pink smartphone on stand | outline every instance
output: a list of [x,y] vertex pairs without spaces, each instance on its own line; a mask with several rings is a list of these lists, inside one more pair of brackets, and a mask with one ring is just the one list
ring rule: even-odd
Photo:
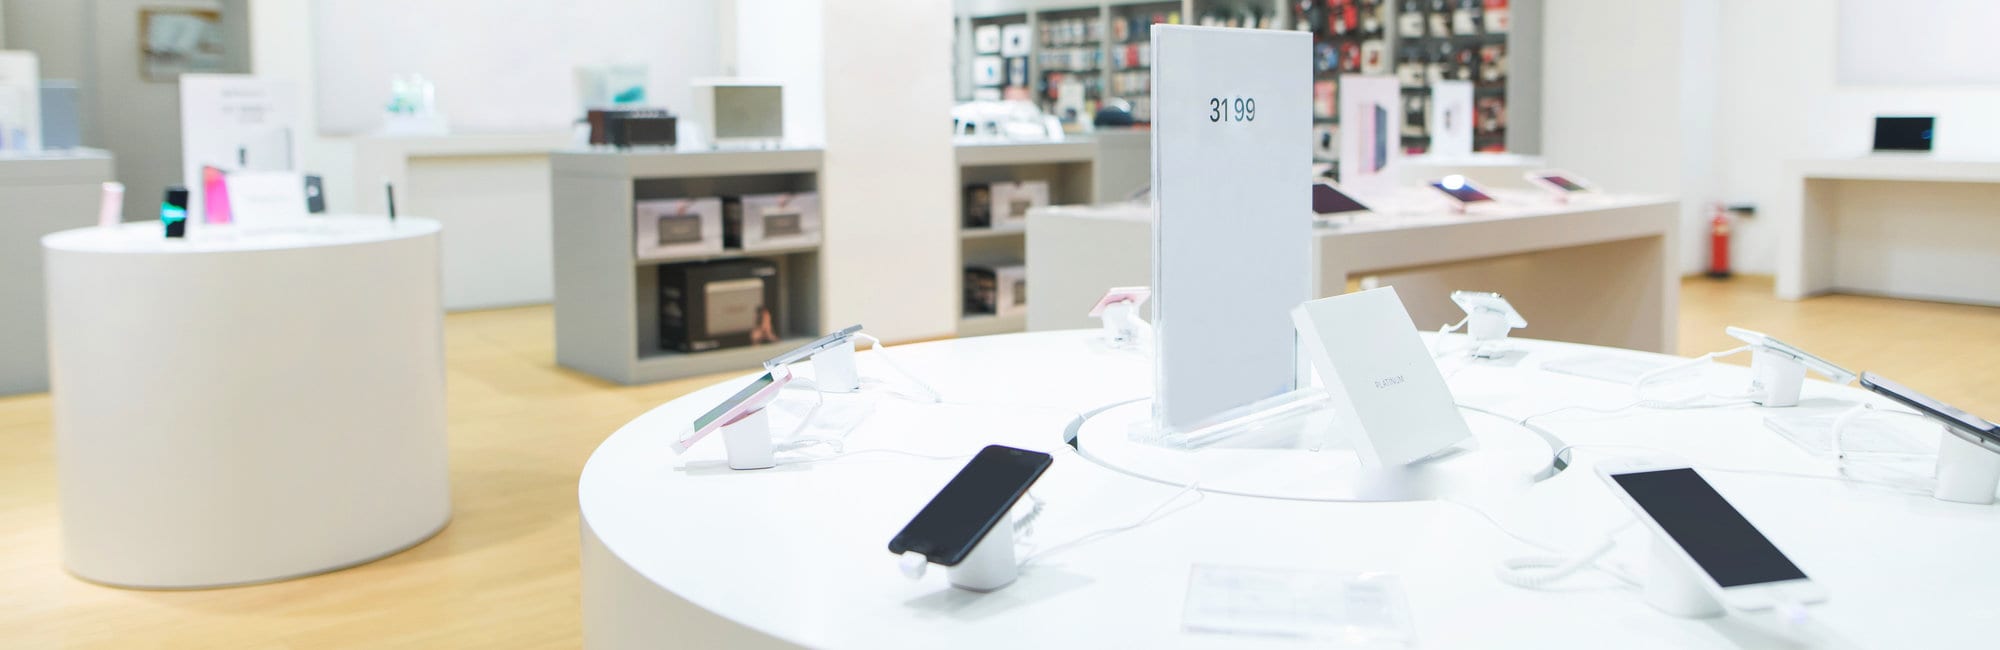
[[792,377],[788,367],[780,366],[770,370],[741,390],[694,421],[692,432],[674,442],[671,447],[676,454],[685,453],[688,448],[710,433],[754,413],[774,400],[782,388]]

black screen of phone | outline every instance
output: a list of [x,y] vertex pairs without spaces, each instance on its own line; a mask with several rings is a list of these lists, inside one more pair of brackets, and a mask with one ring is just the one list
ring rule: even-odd
[[913,551],[923,554],[933,562],[947,566],[957,565],[1042,474],[1053,460],[1048,454],[995,445],[980,451],[888,544],[892,554]]
[[1614,479],[1719,586],[1728,587],[1801,579],[1808,577],[1701,477],[1692,469],[1682,468],[1613,475]]

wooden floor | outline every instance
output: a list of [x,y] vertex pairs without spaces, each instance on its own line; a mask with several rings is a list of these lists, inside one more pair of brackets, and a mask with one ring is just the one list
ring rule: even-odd
[[[449,405],[455,519],[437,538],[388,559],[342,572],[263,586],[180,592],[122,590],[85,583],[63,573],[59,557],[54,465],[46,395],[0,398],[0,647],[175,648],[301,648],[576,647],[580,639],[576,479],[588,455],[611,431],[654,405],[721,378],[713,377],[634,388],[617,387],[553,366],[552,311],[536,307],[452,315],[446,319]],[[1684,283],[1681,352],[1689,355],[1735,347],[1721,330],[1728,323],[1765,331],[1854,368],[1874,370],[1978,413],[2000,413],[2000,309],[1841,296],[1790,303],[1773,300],[1769,279],[1747,278],[1723,283],[1695,278]]]

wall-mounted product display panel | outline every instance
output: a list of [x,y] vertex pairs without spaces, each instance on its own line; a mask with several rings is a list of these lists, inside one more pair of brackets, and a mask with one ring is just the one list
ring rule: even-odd
[[[826,220],[819,212],[817,192],[821,155],[817,148],[760,151],[643,152],[599,151],[560,152],[551,157],[555,211],[554,247],[557,360],[562,365],[621,383],[638,383],[755,367],[763,360],[820,334],[823,290],[818,232]],[[700,242],[720,238],[720,251]],[[706,230],[720,224],[721,234]]]

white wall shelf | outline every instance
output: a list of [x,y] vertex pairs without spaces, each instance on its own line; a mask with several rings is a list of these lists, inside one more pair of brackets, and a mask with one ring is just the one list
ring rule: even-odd
[[[750,151],[679,151],[668,148],[620,150],[605,148],[560,152],[551,156],[554,216],[554,259],[557,363],[624,385],[754,368],[764,359],[817,335],[823,318],[821,246],[809,246],[757,251],[737,251],[660,260],[638,260],[635,253],[634,202],[659,198],[723,196],[775,192],[817,191],[822,155],[818,149],[785,149]],[[684,353],[660,346],[657,273],[662,264],[745,258],[767,259],[777,263],[780,283],[777,326],[784,341],[768,345]]]

